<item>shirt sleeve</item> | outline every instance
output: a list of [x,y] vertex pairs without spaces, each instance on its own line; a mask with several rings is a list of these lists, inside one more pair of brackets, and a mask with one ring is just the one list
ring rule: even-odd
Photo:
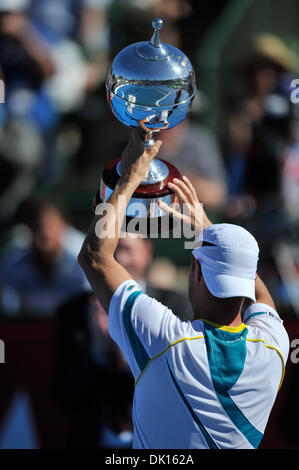
[[183,337],[189,322],[184,322],[174,315],[173,312],[156,300],[143,293],[139,285],[134,280],[129,280],[120,285],[116,290],[110,302],[108,324],[110,336],[118,345],[124,354],[135,378],[137,378],[140,373],[154,356],[160,353],[171,344],[178,339]]
[[286,363],[289,351],[289,337],[283,325],[283,321],[276,310],[266,304],[260,303],[255,303],[248,307],[244,314],[243,322],[252,328],[256,335],[258,337],[266,343],[275,348],[282,354],[285,365]]

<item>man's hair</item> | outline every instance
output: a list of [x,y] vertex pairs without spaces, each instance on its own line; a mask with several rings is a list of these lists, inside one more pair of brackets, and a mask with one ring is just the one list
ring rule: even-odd
[[30,197],[19,205],[15,215],[16,222],[19,223],[24,224],[33,229],[35,228],[42,214],[49,209],[53,209],[59,213],[64,220],[67,220],[67,213],[65,208],[61,201],[54,197],[50,197],[46,195],[35,195]]

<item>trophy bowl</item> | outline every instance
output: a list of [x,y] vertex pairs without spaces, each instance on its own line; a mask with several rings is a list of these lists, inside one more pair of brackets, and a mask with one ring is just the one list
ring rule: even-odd
[[[149,148],[154,142],[153,134],[163,129],[169,129],[179,124],[187,116],[196,92],[195,74],[192,66],[187,56],[174,46],[160,42],[159,31],[164,26],[161,18],[155,18],[152,23],[154,30],[151,40],[131,44],[119,52],[113,62],[106,81],[107,99],[113,113],[120,122],[130,127],[142,127],[145,132],[145,147]],[[156,157],[151,163],[147,176],[135,192],[127,207],[127,228],[134,217],[142,223],[146,219],[153,219],[146,222],[157,222],[157,224],[151,223],[151,227],[157,227],[157,232],[161,233],[162,219],[166,214],[158,207],[158,200],[162,200],[169,205],[174,201],[174,194],[167,186],[170,181],[181,176],[178,170],[170,163]],[[106,166],[102,174],[100,193],[101,200],[105,202],[110,197],[121,173],[121,159],[116,159]],[[137,202],[142,209],[140,214],[136,213]],[[147,232],[150,224],[147,224]]]

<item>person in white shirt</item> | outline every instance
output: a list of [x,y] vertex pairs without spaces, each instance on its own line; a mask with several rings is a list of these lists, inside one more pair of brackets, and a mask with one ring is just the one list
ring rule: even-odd
[[[95,227],[101,216],[95,216],[79,255],[78,260],[104,309],[109,313],[109,333],[125,354],[135,379],[135,389],[132,415],[134,426],[133,449],[253,449],[259,446],[275,399],[282,382],[289,349],[289,339],[267,288],[256,273],[259,249],[254,237],[241,227],[229,224],[212,224],[203,210],[198,218],[199,202],[194,188],[185,176],[181,180],[175,179],[168,185],[176,194],[180,202],[187,204],[190,211],[189,222],[201,234],[202,244],[192,251],[189,281],[189,295],[194,313],[194,321],[183,321],[155,299],[147,296],[114,257],[119,235],[118,229],[114,237],[102,237]],[[145,150],[138,130],[134,130],[130,141],[123,154],[122,174],[110,199],[109,218],[112,227],[120,227],[125,215],[125,206],[118,207],[118,195],[125,196],[127,204],[134,192],[145,177],[151,161],[157,154],[161,145],[159,141],[149,150]],[[186,220],[186,216],[161,202],[160,207],[175,218]]]

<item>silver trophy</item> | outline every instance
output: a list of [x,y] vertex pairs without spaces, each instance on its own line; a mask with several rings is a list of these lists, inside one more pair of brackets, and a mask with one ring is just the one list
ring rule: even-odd
[[[189,111],[196,92],[195,74],[192,66],[187,56],[174,46],[160,42],[159,31],[163,26],[163,20],[157,17],[152,23],[154,30],[152,38],[148,41],[134,43],[125,48],[115,57],[108,75],[106,85],[108,102],[116,118],[128,127],[142,127],[145,132],[145,144],[147,148],[154,144],[153,134],[163,129],[169,129],[179,124],[185,118]],[[178,170],[170,163],[156,157],[152,162],[146,178],[137,189],[129,203],[126,214],[128,222],[135,217],[151,219],[158,219],[158,233],[161,226],[160,222],[165,213],[158,207],[158,200],[162,200],[169,205],[174,201],[174,194],[167,186],[170,181],[181,176]],[[102,174],[100,193],[101,200],[106,201],[112,193],[121,173],[121,159],[119,158],[107,165]],[[142,214],[136,214],[136,208],[142,204]]]

